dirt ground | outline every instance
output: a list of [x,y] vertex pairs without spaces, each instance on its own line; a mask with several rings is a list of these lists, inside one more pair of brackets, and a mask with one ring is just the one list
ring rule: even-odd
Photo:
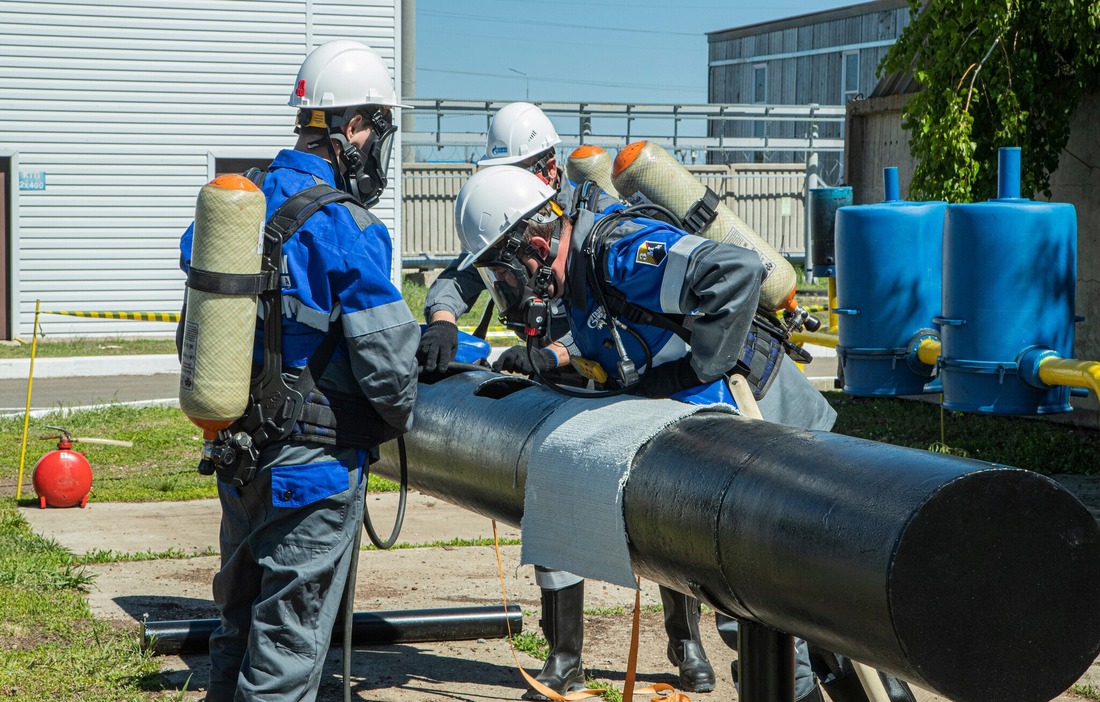
[[[430,700],[518,700],[525,686],[505,637],[474,640],[356,648],[352,658],[353,698],[382,702],[424,702]],[[355,611],[399,610],[501,605],[501,586],[493,547],[437,547],[363,552],[359,561]],[[90,503],[86,509],[21,509],[36,532],[54,538],[76,554],[103,548],[123,552],[161,551],[173,548],[190,554],[217,547],[218,504],[212,500],[182,503],[136,504]],[[98,574],[88,600],[95,615],[133,629],[135,636],[141,636],[141,622],[215,618],[209,586],[217,567],[217,557],[192,558],[116,563],[92,568]],[[629,646],[634,591],[590,580],[586,585],[586,609],[621,606],[625,614],[587,615],[584,659],[588,675],[622,689]],[[411,494],[400,542],[420,543],[492,536],[490,520],[425,495]],[[666,659],[661,614],[642,611],[637,674],[639,683],[676,683],[675,670]],[[539,592],[530,566],[520,566],[518,545],[501,548],[507,602],[522,606],[524,630],[537,631]],[[162,670],[177,689],[187,689],[184,700],[201,700],[209,671],[205,653],[160,656]],[[702,637],[718,678],[716,691],[692,696],[697,700],[734,700],[738,698],[730,677],[730,664],[736,655],[720,641],[713,624],[713,614],[703,614]],[[328,657],[319,700],[341,700],[341,653],[334,647]],[[380,534],[389,532],[396,505],[395,495],[372,495],[367,503]],[[655,583],[643,582],[641,604],[654,605],[660,602]],[[542,663],[519,651],[517,662],[534,675]],[[1100,671],[1095,663],[1081,681],[1100,688]],[[944,702],[946,698],[915,688],[918,702]],[[518,537],[518,530],[501,525],[500,537]],[[1071,693],[1056,698],[1060,702],[1083,699]]]

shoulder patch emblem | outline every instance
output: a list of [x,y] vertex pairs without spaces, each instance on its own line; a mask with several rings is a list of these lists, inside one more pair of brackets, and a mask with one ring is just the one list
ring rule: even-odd
[[639,246],[636,256],[636,262],[642,264],[654,266],[659,266],[666,257],[666,250],[664,242],[659,242],[645,241]]

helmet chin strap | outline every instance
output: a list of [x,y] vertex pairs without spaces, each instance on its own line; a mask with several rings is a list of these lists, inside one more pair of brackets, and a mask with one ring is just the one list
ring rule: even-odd
[[[398,129],[389,121],[388,114],[378,110],[367,118],[370,130],[362,149],[351,142],[341,129],[356,115],[357,107],[349,106],[339,115],[318,110],[300,110],[295,132],[299,134],[302,128],[313,127],[325,129],[328,135],[308,143],[307,147],[311,150],[318,149],[322,144],[326,147],[336,186],[350,194],[365,207],[370,207],[378,202],[387,182],[386,172],[393,135]],[[340,143],[342,154],[338,155],[332,141]]]
[[538,297],[548,297],[555,282],[552,265],[557,256],[560,237],[560,220],[549,242],[539,237],[532,237],[527,243],[527,254],[538,264],[538,268],[533,277],[531,283],[532,292]]
[[[362,202],[357,175],[354,171],[352,163],[357,161],[361,164],[362,158],[358,148],[351,144],[340,130],[332,127],[329,135],[329,139],[325,140],[329,151],[337,185],[341,189],[349,193],[359,201]],[[340,161],[332,144],[334,140],[341,145],[344,156],[344,161],[347,165],[346,169],[340,168]],[[362,171],[362,166],[358,169]]]

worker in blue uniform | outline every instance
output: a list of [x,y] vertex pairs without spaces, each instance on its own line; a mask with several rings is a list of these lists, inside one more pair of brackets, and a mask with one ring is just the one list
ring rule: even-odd
[[[511,165],[526,169],[557,191],[556,201],[563,210],[570,212],[575,208],[575,191],[572,183],[563,177],[557,161],[555,147],[562,142],[550,119],[535,105],[525,102],[515,102],[504,106],[494,115],[488,131],[485,154],[477,161],[480,167]],[[457,319],[467,312],[486,288],[484,282],[474,269],[458,269],[468,252],[462,251],[440,274],[429,288],[425,300],[424,316],[427,325],[418,348],[418,359],[427,372],[445,372],[454,358],[458,346]],[[493,364],[496,370],[530,374],[534,372],[527,354],[520,348],[514,347],[505,351]],[[569,358],[560,344],[548,343],[549,352],[536,356],[535,361],[543,372],[552,371],[555,363],[566,364]],[[551,310],[552,329],[549,336],[552,341],[567,332],[567,326],[559,310]],[[598,206],[602,210],[621,205],[618,200],[601,191],[598,195]]]
[[[524,170],[503,168],[474,175],[459,194],[455,221],[465,248],[471,252],[459,267],[476,267],[491,287],[509,291],[496,295],[515,307],[505,311],[521,318],[538,318],[525,311],[557,298],[563,302],[571,333],[568,351],[599,362],[607,374],[607,390],[696,403],[725,402],[736,405],[736,386],[746,380],[751,397],[740,393],[744,403],[756,403],[763,420],[814,430],[830,430],[837,415],[792,361],[783,362],[783,339],[757,310],[763,272],[759,257],[751,250],[690,235],[674,225],[671,213],[649,206],[598,213],[584,208],[567,217],[553,203],[553,192]],[[846,661],[826,652],[817,652],[817,660],[833,663],[828,670],[819,664],[820,675],[835,702],[864,702],[867,698]],[[823,701],[806,641],[796,640],[795,698],[801,702]],[[698,614],[693,615],[686,640],[677,640],[670,628],[669,658],[674,662],[692,656],[698,637]],[[719,614],[719,631],[730,646],[736,646],[736,620]],[[678,608],[662,591],[667,617]],[[890,700],[910,700],[907,689]],[[527,353],[543,353],[531,343]],[[899,691],[905,684],[891,678]]]
[[[323,44],[305,57],[291,90],[290,105],[299,109],[296,147],[281,151],[257,180],[266,198],[268,218],[305,190],[330,196],[283,244],[280,267],[281,339],[265,343],[269,319],[257,321],[256,364],[271,363],[268,355],[276,355],[276,373],[296,379],[323,346],[332,356],[315,373],[315,386],[288,435],[261,444],[254,466],[227,463],[216,468],[222,513],[220,532],[221,566],[213,581],[213,595],[221,620],[210,640],[211,673],[205,698],[210,702],[315,700],[362,518],[366,464],[382,442],[410,429],[417,386],[415,350],[420,330],[391,279],[392,243],[386,227],[367,210],[383,193],[394,127],[392,113],[399,106],[387,66],[374,50],[357,41],[339,40]],[[182,268],[189,270],[193,224],[180,240]]]

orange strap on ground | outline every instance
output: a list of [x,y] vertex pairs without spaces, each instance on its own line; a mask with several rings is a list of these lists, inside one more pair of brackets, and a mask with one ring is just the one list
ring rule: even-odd
[[[634,690],[639,641],[640,617],[640,578],[635,597],[628,665],[622,697],[625,702],[630,702],[634,694],[660,694],[662,701],[673,702],[692,702],[686,694],[677,691],[670,684],[658,683]],[[560,702],[570,702],[604,694],[609,690],[595,688],[589,688],[562,695],[538,681],[525,670],[519,661],[513,644],[509,621],[505,617],[510,649],[519,671],[531,687],[547,698]],[[492,520],[494,543],[498,567],[498,575],[501,587],[503,604],[507,611],[507,600],[496,520]]]
[[604,694],[607,690],[599,689],[584,689],[572,692],[563,696],[540,682],[526,671],[518,659],[515,648],[512,642],[512,633],[510,629],[510,623],[507,616],[507,599],[503,573],[502,559],[499,546],[498,531],[496,521],[492,520],[493,537],[498,567],[498,575],[502,593],[502,598],[505,610],[505,618],[510,649],[519,671],[531,687],[544,696],[558,702],[570,702]]

